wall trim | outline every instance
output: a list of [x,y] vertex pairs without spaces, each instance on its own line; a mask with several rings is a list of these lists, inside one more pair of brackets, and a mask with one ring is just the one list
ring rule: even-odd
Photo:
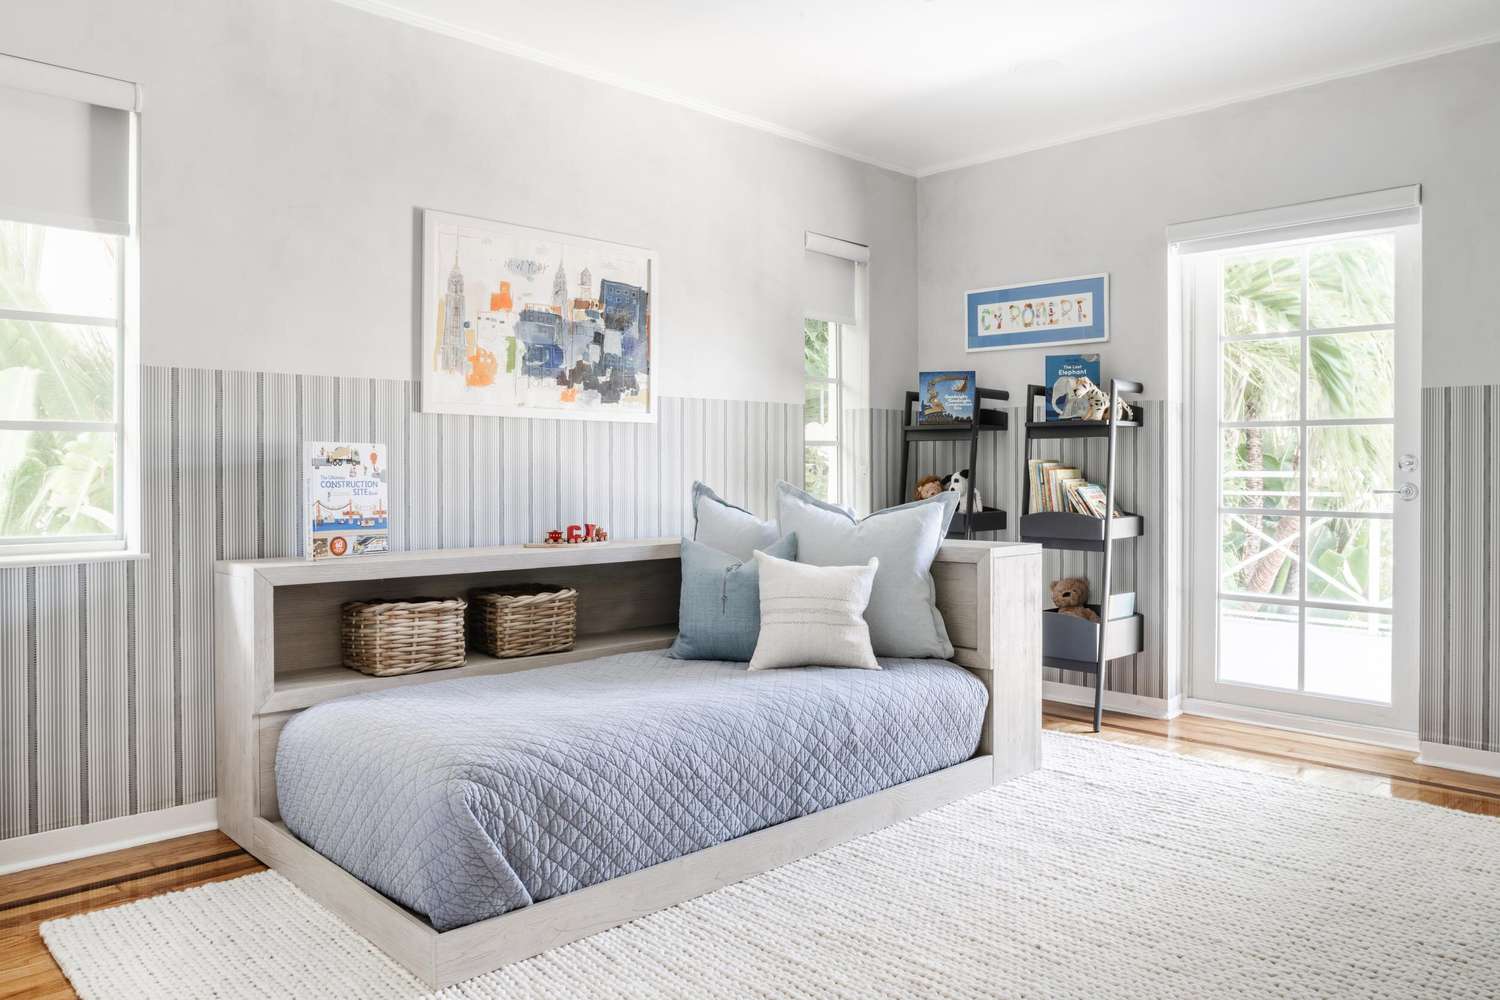
[[1414,762],[1419,764],[1489,776],[1500,777],[1500,752],[1491,751],[1426,741],[1422,741],[1419,746],[1420,751]]
[[217,799],[209,798],[195,803],[12,838],[0,841],[0,875],[91,856],[218,828]]
[[1406,751],[1416,751],[1419,747],[1416,733],[1397,729],[1322,719],[1291,713],[1186,697],[1183,701],[1183,712],[1187,714],[1255,725],[1313,735],[1366,743]]
[[[1157,719],[1171,719],[1182,714],[1181,698],[1162,699],[1106,690],[1103,696],[1103,707],[1109,711]],[[1073,705],[1092,707],[1094,703],[1093,688],[1044,680],[1043,698],[1047,700]]]

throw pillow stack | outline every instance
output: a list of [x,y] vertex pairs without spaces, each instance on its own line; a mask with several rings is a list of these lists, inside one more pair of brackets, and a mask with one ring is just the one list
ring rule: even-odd
[[778,484],[777,521],[762,521],[744,509],[728,503],[701,482],[693,486],[694,538],[683,540],[679,636],[668,654],[680,658],[748,661],[751,670],[796,666],[836,666],[880,669],[876,656],[948,658],[954,652],[936,604],[930,569],[956,508],[956,494],[950,493],[884,510],[859,521],[848,510],[819,500],[785,482]]

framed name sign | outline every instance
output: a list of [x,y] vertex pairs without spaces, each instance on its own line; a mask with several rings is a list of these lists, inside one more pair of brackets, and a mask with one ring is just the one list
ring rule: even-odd
[[1108,340],[1108,274],[1095,274],[968,291],[965,298],[966,348],[969,352],[1103,342]]

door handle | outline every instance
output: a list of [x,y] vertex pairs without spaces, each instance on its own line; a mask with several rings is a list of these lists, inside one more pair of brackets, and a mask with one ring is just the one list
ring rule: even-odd
[[1411,501],[1416,499],[1419,494],[1419,488],[1414,484],[1409,482],[1403,484],[1399,489],[1379,489],[1370,491],[1375,494],[1399,496],[1404,501]]

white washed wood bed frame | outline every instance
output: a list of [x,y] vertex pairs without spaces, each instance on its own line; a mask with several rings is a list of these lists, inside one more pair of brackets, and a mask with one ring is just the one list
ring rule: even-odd
[[[279,820],[274,773],[276,744],[287,719],[312,704],[361,691],[527,669],[669,644],[675,632],[680,580],[678,540],[621,541],[555,552],[513,547],[397,553],[340,561],[269,560],[220,562],[216,568],[216,724],[219,822],[226,834],[334,913],[433,988],[450,985],[647,914],[875,830],[1040,766],[1042,565],[1039,545],[956,541],[945,542],[933,568],[938,602],[957,650],[953,660],[985,681],[991,698],[978,752],[972,759],[904,784],[617,878],[453,930],[438,932],[422,917],[370,888],[298,840]],[[360,597],[462,594],[474,587],[523,580],[575,583],[580,589],[580,635],[575,650],[501,661],[473,653],[463,668],[392,678],[370,678],[338,666],[338,606]]]

